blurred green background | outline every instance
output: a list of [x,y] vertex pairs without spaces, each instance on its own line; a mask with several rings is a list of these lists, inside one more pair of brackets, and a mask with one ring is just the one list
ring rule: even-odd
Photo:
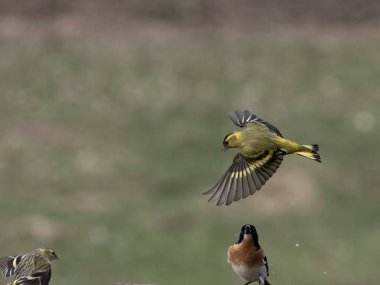
[[[175,0],[135,1],[0,1],[0,196],[1,256],[27,252],[39,247],[54,247],[62,260],[55,264],[51,284],[109,284],[116,282],[171,284],[243,284],[226,262],[226,248],[236,241],[241,226],[246,223],[256,224],[261,242],[269,258],[272,284],[294,285],[299,284],[378,284],[380,256],[379,166],[380,48],[379,22],[380,6],[378,1],[270,1]],[[223,136],[235,129],[226,114],[235,109],[248,109],[278,127],[285,136],[301,143],[319,143],[323,164],[295,156],[286,157],[281,168],[260,192],[228,207],[216,207],[200,194],[214,185],[231,162],[236,151],[221,152]]]

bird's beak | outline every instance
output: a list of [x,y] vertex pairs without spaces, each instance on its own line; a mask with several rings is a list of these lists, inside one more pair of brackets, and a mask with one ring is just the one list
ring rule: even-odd
[[221,150],[225,151],[229,149],[230,147],[229,148],[228,144],[223,144],[223,149]]
[[60,260],[60,259],[56,254],[54,257],[55,260]]

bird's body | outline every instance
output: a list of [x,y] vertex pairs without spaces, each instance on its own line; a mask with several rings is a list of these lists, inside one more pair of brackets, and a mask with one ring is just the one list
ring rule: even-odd
[[227,135],[223,141],[224,150],[231,148],[238,148],[239,152],[235,157],[233,163],[215,186],[205,193],[211,195],[210,201],[217,201],[217,205],[227,205],[253,194],[262,187],[265,183],[277,170],[283,159],[284,155],[296,153],[296,154],[321,162],[318,152],[318,145],[302,145],[284,138],[277,128],[247,111],[236,111],[230,115],[235,125],[241,127],[241,129]]
[[266,127],[256,124],[249,123],[249,124],[240,130],[235,132],[230,135],[237,137],[236,143],[236,147],[240,149],[240,153],[247,157],[255,158],[259,155],[265,150],[273,150],[277,148],[274,141],[274,137],[273,133],[269,132]]
[[21,255],[8,256],[0,258],[0,270],[4,275],[5,277],[9,277],[14,276],[14,281],[7,285],[48,285],[50,281],[51,277],[51,260],[59,259],[54,250],[51,249],[39,248],[27,254]]
[[279,149],[283,149],[288,154],[300,152],[308,152],[312,154],[312,146],[305,146],[283,138],[277,135],[264,126],[256,123],[247,123],[247,125],[242,129],[231,134],[231,136],[237,136],[237,148],[240,148],[240,153],[245,156],[252,158],[256,158],[262,154],[266,151],[274,150]]
[[269,269],[266,256],[263,250],[258,242],[258,236],[255,228],[251,225],[243,225],[240,235],[239,240],[236,244],[230,246],[228,250],[228,262],[231,264],[232,268],[237,275],[248,282],[244,284],[247,284],[258,281],[260,285],[269,285],[268,279],[269,273]]

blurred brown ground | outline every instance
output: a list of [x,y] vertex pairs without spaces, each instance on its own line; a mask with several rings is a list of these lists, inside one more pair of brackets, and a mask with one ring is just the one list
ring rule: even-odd
[[328,34],[340,37],[351,38],[365,37],[376,34],[380,21],[380,1],[372,0],[332,0],[314,1],[292,0],[267,1],[261,0],[238,0],[234,1],[220,0],[136,0],[122,1],[118,0],[100,1],[85,0],[81,1],[46,0],[24,1],[19,0],[11,1],[0,0],[0,40],[38,39],[47,35],[55,35],[77,39],[84,37],[90,39],[115,38],[126,35],[131,38],[134,36],[148,38],[152,40],[165,41],[172,36],[177,37],[182,31],[198,33],[204,31],[222,31],[224,35],[231,34],[235,35],[248,33],[278,35],[301,34],[317,36]]
[[90,21],[94,24],[99,25],[114,23],[127,23],[131,21],[153,21],[177,25],[210,27],[236,27],[252,29],[291,24],[298,25],[303,24],[323,26],[354,26],[378,23],[380,18],[380,1],[374,0],[324,0],[320,1],[286,0],[271,1],[257,0],[237,0],[233,1],[223,0],[133,0],[125,1],[117,0],[101,1],[97,0],[93,1],[87,0],[78,1],[48,0],[24,1],[20,0],[10,1],[1,0],[0,5],[0,16],[2,21],[7,18],[18,19],[23,18],[29,22],[33,20],[35,24],[45,24],[58,19],[69,19],[79,21]]

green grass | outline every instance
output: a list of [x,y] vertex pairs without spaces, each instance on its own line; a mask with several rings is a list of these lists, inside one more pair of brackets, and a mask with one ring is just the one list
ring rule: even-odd
[[[378,148],[379,142],[380,38],[317,37],[235,36],[202,32],[184,34],[153,42],[145,37],[133,37],[101,39],[65,38],[58,35],[43,37],[36,41],[1,42],[0,51],[0,215],[2,255],[21,253],[43,246],[54,247],[63,260],[54,264],[53,284],[110,284],[117,281],[165,284],[242,284],[226,263],[226,248],[235,241],[243,223],[255,223],[270,260],[272,284],[378,284],[379,201]],[[258,194],[228,207],[216,207],[200,194],[218,180],[236,152],[221,153],[223,136],[234,129],[226,113],[237,108],[251,110],[278,127],[284,135],[302,143],[320,143],[323,164],[318,164],[300,157],[287,157],[279,171]]]

